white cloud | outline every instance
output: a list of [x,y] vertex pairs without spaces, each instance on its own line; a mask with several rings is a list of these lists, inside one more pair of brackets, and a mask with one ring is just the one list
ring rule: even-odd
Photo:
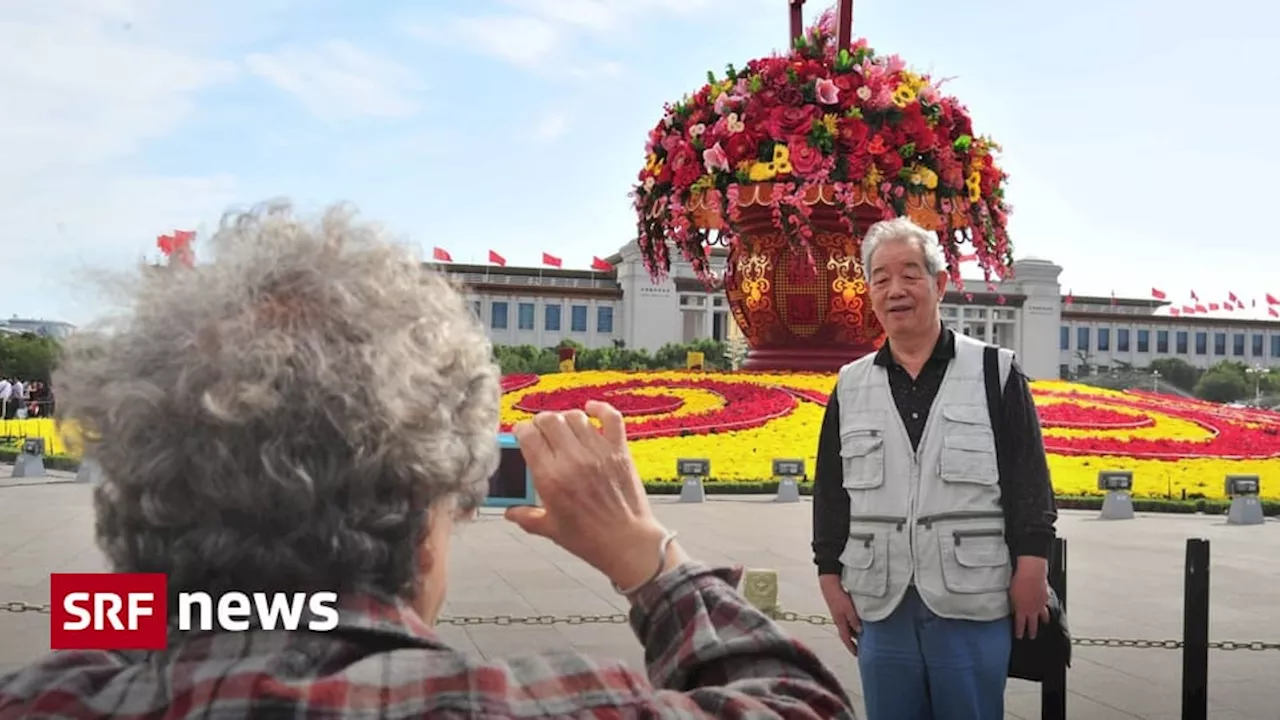
[[544,142],[551,142],[562,137],[569,129],[569,118],[567,114],[561,111],[548,111],[541,116],[534,127],[534,133],[535,139]]
[[[598,40],[606,40],[616,36],[635,23],[653,15],[688,15],[724,7],[732,7],[739,11],[755,12],[755,5],[765,6],[766,0],[625,0],[504,0],[509,12],[478,17],[454,18],[449,26],[455,39],[471,45],[478,51],[527,69],[544,72],[563,71],[572,77],[587,78],[617,74],[621,68],[615,63],[571,59],[571,45],[576,36],[586,34]],[[422,39],[436,41],[444,38],[440,31],[419,27],[411,32]],[[603,71],[597,69],[596,65],[604,65]]]
[[422,89],[416,77],[406,68],[394,62],[363,51],[344,41],[332,41],[313,48],[290,46],[270,54],[256,53],[246,57],[246,64],[250,72],[292,95],[313,113],[323,118],[332,119],[363,116],[370,117],[402,117],[411,115],[418,110],[414,95]]
[[6,221],[0,236],[0,252],[20,269],[9,275],[3,312],[58,312],[62,281],[71,267],[84,262],[120,265],[144,252],[165,223],[184,224],[226,203],[234,180],[230,178],[178,178],[150,175],[128,164],[143,144],[166,135],[194,115],[194,94],[235,77],[232,63],[199,57],[167,35],[156,14],[166,8],[160,0],[43,0],[38,3],[6,3],[0,18],[0,157],[0,216]]

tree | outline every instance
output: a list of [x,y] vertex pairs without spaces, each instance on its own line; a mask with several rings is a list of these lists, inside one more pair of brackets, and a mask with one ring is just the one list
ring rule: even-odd
[[1197,368],[1178,358],[1161,358],[1150,362],[1149,370],[1159,372],[1161,379],[1187,392],[1194,392],[1201,373]]
[[0,376],[20,379],[25,382],[34,381],[49,383],[60,351],[60,346],[56,339],[32,333],[12,334],[0,334]]
[[1226,403],[1233,402],[1252,395],[1252,386],[1244,376],[1243,371],[1236,372],[1235,368],[1227,367],[1220,367],[1222,363],[1206,371],[1195,385],[1194,393],[1198,398],[1212,402]]

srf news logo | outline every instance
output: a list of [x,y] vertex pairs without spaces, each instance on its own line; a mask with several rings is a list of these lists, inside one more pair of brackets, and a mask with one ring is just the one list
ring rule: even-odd
[[[167,599],[167,577],[163,574],[134,574],[116,573],[76,574],[51,574],[51,616],[50,647],[54,650],[158,650],[166,648],[170,626]],[[338,625],[337,594],[332,592],[306,593],[226,593],[215,599],[206,593],[179,593],[177,627],[181,632],[196,629],[241,632],[252,628],[297,630],[304,625],[308,630],[322,632],[334,629]]]

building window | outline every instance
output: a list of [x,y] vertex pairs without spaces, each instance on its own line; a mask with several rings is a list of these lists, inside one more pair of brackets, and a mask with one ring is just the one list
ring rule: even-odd
[[504,301],[494,301],[491,306],[491,327],[494,329],[508,329],[508,303]]
[[571,332],[587,332],[587,306],[581,305],[574,305],[571,309]]
[[1117,352],[1130,352],[1130,333],[1129,329],[1117,329]]
[[1208,351],[1208,336],[1207,332],[1201,331],[1197,331],[1195,337],[1195,354],[1200,355],[1206,355]]
[[1087,327],[1079,327],[1077,330],[1077,350],[1082,351],[1087,353],[1090,348],[1090,329]]
[[519,303],[518,308],[518,330],[534,330],[535,305],[533,303]]
[[544,329],[553,332],[559,332],[561,328],[561,315],[562,307],[559,305],[547,305],[545,308]]
[[597,332],[605,334],[612,334],[613,330],[613,308],[610,306],[599,306],[597,309]]
[[[1137,330],[1137,351],[1140,353],[1145,353],[1149,352],[1150,331],[1146,330]],[[1164,332],[1163,336],[1166,347],[1164,351],[1167,352],[1167,332]]]
[[1232,339],[1233,351],[1233,355],[1239,357],[1245,355],[1245,335],[1242,333],[1234,333]]
[[1110,352],[1110,328],[1099,328],[1097,335],[1097,350],[1101,352]]
[[1070,379],[1070,366],[1067,364],[1061,364],[1059,367],[1059,378],[1065,380]]
[[1222,333],[1214,333],[1214,355],[1218,356],[1222,356],[1226,355],[1226,333]]
[[[1185,331],[1178,331],[1176,334],[1176,354],[1188,354],[1188,333]],[[1159,345],[1159,335],[1158,338],[1158,352],[1160,352]]]
[[1252,349],[1252,356],[1257,357],[1262,357],[1264,354],[1264,336],[1261,334],[1254,334],[1251,339]]
[[1060,327],[1060,350],[1070,350],[1070,328],[1064,325]]
[[1270,339],[1271,351],[1271,357],[1280,357],[1280,335],[1272,335]]

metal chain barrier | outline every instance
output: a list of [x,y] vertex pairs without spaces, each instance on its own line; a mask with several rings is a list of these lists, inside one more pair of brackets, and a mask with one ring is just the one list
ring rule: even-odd
[[[439,618],[436,624],[465,627],[474,626],[531,626],[619,624],[624,625],[630,621],[626,613],[605,614],[534,615],[528,616],[499,615],[481,616],[452,616]],[[1074,646],[1143,649],[1179,650],[1185,645],[1182,640],[1156,640],[1094,637],[1073,637],[1072,642]],[[1255,641],[1211,641],[1208,648],[1223,651],[1280,651],[1280,642]],[[777,622],[804,623],[816,626],[834,625],[830,617],[819,614],[803,614],[781,609],[769,613]],[[50,614],[50,606],[17,601],[0,603],[0,610],[12,613],[25,613]]]

